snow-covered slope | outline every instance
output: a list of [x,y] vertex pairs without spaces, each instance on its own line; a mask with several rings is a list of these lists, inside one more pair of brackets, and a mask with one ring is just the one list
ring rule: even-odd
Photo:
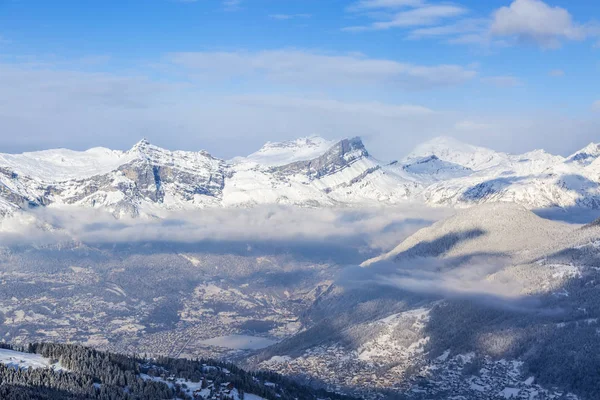
[[[598,146],[590,145],[568,158],[552,155],[542,150],[536,150],[520,155],[512,155],[461,143],[453,139],[445,138],[438,138],[419,146],[405,161],[409,162],[427,156],[472,169],[474,172],[436,181],[426,187],[421,194],[422,198],[426,203],[434,205],[466,206],[491,202],[515,202],[530,208],[567,207],[577,207],[598,208],[600,204],[600,191],[598,185],[600,181],[598,155],[592,151]],[[585,159],[585,163],[572,161],[574,159]]]
[[591,144],[566,159],[537,150],[520,155],[512,155],[470,145],[445,137],[434,139],[419,146],[401,162],[383,163],[372,156],[359,138],[346,139],[336,142],[313,136],[283,143],[268,143],[255,153],[228,161],[215,158],[206,152],[172,151],[155,146],[144,139],[127,151],[120,151],[98,148],[82,152],[61,149],[19,154],[0,154],[0,215],[42,206],[76,206],[108,209],[116,215],[159,215],[166,210],[214,207],[250,206],[264,204],[287,204],[312,207],[361,205],[389,205],[412,199],[432,205],[466,206],[492,202],[516,202],[528,208],[561,207],[600,208],[600,146]]
[[53,362],[49,359],[37,354],[27,353],[6,349],[0,348],[0,362],[10,368],[19,369],[25,369],[50,368],[57,371],[61,371],[65,369],[57,362]]
[[566,224],[548,220],[539,217],[522,206],[512,203],[491,203],[464,210],[449,218],[438,222],[429,227],[423,228],[408,238],[391,251],[379,257],[364,262],[362,266],[369,266],[377,262],[387,260],[395,260],[419,257],[462,257],[475,254],[498,255],[509,257],[514,257],[523,251],[527,251],[531,257],[531,249],[536,249],[571,231],[573,228]]
[[551,155],[542,150],[536,150],[520,155],[513,155],[467,144],[452,138],[444,137],[439,137],[426,142],[416,147],[405,159],[405,163],[424,158],[434,156],[440,160],[479,172],[485,171],[486,175],[495,174],[504,174],[511,172],[519,174],[530,173],[539,173],[556,164],[564,161],[564,157]]
[[132,160],[133,154],[99,147],[80,152],[64,149],[58,149],[18,154],[0,154],[0,166],[10,169],[18,174],[27,176],[40,181],[63,181],[73,179],[83,179],[108,172],[115,169],[119,166]]
[[319,157],[330,149],[336,142],[332,141],[316,136],[301,138],[292,141],[280,142],[267,142],[262,148],[246,157],[238,157],[233,160],[234,163],[253,162],[265,166],[277,166],[284,165],[299,161],[304,161]]
[[436,155],[429,155],[429,156],[417,158],[413,158],[407,161],[402,167],[407,173],[415,175],[421,180],[425,182],[433,182],[443,180],[447,180],[460,177],[467,176],[473,173],[473,170],[467,167],[457,164],[439,159]]
[[470,145],[449,137],[439,137],[428,141],[418,146],[406,157],[406,161],[409,161],[434,155],[442,160],[468,168],[477,171],[496,166],[505,162],[509,159],[507,154],[496,152],[486,148]]

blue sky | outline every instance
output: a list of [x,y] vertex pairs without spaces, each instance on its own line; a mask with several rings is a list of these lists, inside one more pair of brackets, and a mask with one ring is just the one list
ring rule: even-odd
[[600,7],[592,0],[437,1],[433,0],[159,0],[84,1],[0,0],[0,152],[19,152],[51,147],[83,148],[102,146],[126,149],[142,137],[169,148],[205,149],[222,158],[251,152],[268,140],[275,141],[316,134],[331,138],[362,136],[373,154],[386,159],[399,158],[419,142],[442,134],[505,151],[520,152],[542,147],[565,155],[600,137]]

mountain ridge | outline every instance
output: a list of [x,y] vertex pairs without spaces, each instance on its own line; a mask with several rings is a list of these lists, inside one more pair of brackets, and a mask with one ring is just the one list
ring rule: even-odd
[[38,206],[79,206],[105,209],[117,216],[130,215],[158,215],[161,211],[215,207],[247,207],[262,204],[285,204],[308,207],[375,205],[393,205],[408,201],[422,202],[434,206],[455,206],[462,207],[491,202],[516,202],[528,208],[571,207],[600,209],[600,147],[593,143],[565,158],[538,149],[518,156],[464,143],[452,138],[440,137],[424,142],[399,162],[385,163],[373,157],[359,137],[332,141],[314,136],[283,142],[269,142],[253,154],[228,160],[220,159],[205,151],[166,150],[143,139],[126,151],[98,147],[83,151],[60,149],[14,154],[0,154],[0,214],[4,215]]

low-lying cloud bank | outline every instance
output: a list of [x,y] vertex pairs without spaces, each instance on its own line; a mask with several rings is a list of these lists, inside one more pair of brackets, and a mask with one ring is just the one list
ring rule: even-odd
[[286,206],[267,206],[248,209],[212,209],[172,212],[161,218],[128,218],[116,219],[106,212],[75,207],[61,208],[45,208],[0,219],[0,248],[26,249],[47,246],[59,249],[80,243],[108,251],[145,252],[189,252],[221,254],[240,254],[255,257],[265,254],[288,254],[294,259],[303,259],[318,263],[327,262],[345,265],[336,283],[349,289],[377,285],[396,288],[409,293],[430,295],[441,298],[469,298],[489,306],[523,312],[540,311],[538,298],[522,297],[523,285],[516,277],[504,276],[501,280],[489,278],[513,263],[510,254],[485,252],[459,257],[432,256],[384,260],[364,268],[357,265],[365,260],[389,251],[418,230],[452,214],[454,210],[406,204],[398,207],[364,208],[340,208],[310,209]]
[[435,298],[451,300],[469,300],[483,306],[515,312],[555,314],[561,310],[545,308],[538,295],[525,295],[523,282],[517,276],[503,275],[501,279],[493,279],[494,275],[511,265],[513,261],[509,256],[502,254],[475,255],[459,261],[453,258],[443,259],[432,257],[419,257],[398,262],[388,260],[379,262],[369,267],[352,267],[344,269],[337,284],[350,288],[360,288],[369,285],[377,285],[399,289],[406,293],[431,296]]
[[450,210],[425,208],[417,205],[406,205],[401,207],[346,209],[310,209],[278,206],[247,209],[211,209],[170,213],[163,218],[133,218],[115,219],[111,214],[96,210],[76,208],[47,208],[19,214],[0,220],[0,243],[5,246],[42,245],[58,244],[70,241],[80,242],[90,245],[119,244],[131,244],[147,242],[181,243],[188,244],[205,241],[218,242],[254,242],[293,243],[314,242],[339,244],[369,251],[386,251],[396,245],[408,235],[434,221],[450,214]]

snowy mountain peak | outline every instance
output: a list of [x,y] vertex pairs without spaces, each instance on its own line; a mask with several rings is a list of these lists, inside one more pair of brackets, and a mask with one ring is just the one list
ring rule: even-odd
[[126,153],[131,154],[138,156],[141,156],[141,158],[148,158],[150,155],[158,153],[165,153],[170,151],[154,145],[150,143],[148,139],[144,138],[134,144],[134,146]]
[[600,144],[594,143],[592,142],[582,149],[573,154],[567,158],[567,163],[575,163],[581,165],[588,165],[592,163],[596,159],[600,156]]
[[348,158],[348,154],[352,157],[368,157],[369,154],[364,145],[360,137],[353,137],[355,138],[345,139],[341,141],[336,145],[340,147],[340,150],[345,158]]
[[508,159],[506,154],[493,151],[493,150],[464,143],[454,138],[441,136],[430,140],[418,146],[406,157],[406,161],[411,163],[411,160],[419,159],[434,155],[441,160],[452,163],[477,171],[497,165]]
[[471,169],[457,164],[441,160],[435,155],[431,155],[424,157],[411,159],[409,163],[407,163],[402,167],[405,172],[417,175],[424,179],[430,179],[434,180],[449,179],[468,175],[473,172]]
[[337,142],[328,140],[318,136],[309,136],[290,141],[280,142],[268,142],[260,149],[256,152],[246,157],[237,158],[232,161],[237,163],[246,162],[251,162],[266,166],[279,166],[288,164],[299,161],[304,161],[316,158],[328,151]]
[[281,166],[276,170],[290,174],[303,174],[307,176],[311,179],[315,179],[332,174],[343,169],[358,160],[369,157],[367,150],[359,137],[355,137],[350,139],[344,139],[338,142],[323,154],[316,158],[309,160],[299,161]]
[[133,149],[136,149],[145,148],[152,145],[151,144],[150,141],[146,138],[144,137],[133,146]]

